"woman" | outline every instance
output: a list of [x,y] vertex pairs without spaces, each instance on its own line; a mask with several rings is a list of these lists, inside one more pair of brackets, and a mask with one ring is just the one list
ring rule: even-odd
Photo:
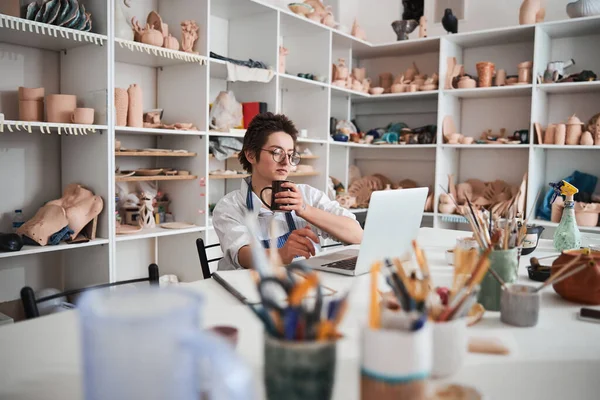
[[219,265],[219,270],[228,270],[253,267],[250,246],[250,238],[244,222],[244,216],[247,210],[253,211],[258,207],[259,237],[265,248],[269,248],[269,226],[273,218],[278,233],[278,248],[267,251],[278,251],[281,260],[288,265],[297,256],[308,258],[316,254],[320,237],[331,238],[350,244],[361,243],[363,232],[354,214],[343,208],[335,201],[329,199],[325,193],[311,186],[289,182],[284,184],[289,190],[276,194],[276,201],[285,212],[273,212],[262,204],[259,196],[262,189],[269,186],[276,180],[286,180],[290,172],[290,168],[300,163],[300,156],[296,151],[297,130],[294,125],[286,116],[264,113],[255,117],[250,124],[244,138],[243,148],[238,157],[242,167],[252,175],[243,180],[241,188],[228,194],[219,201],[213,212],[213,225],[218,236],[224,256]]

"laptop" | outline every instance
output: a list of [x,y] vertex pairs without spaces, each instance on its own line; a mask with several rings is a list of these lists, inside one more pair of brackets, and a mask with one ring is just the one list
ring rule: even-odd
[[385,258],[405,258],[412,250],[412,240],[416,238],[420,227],[428,191],[427,187],[420,188],[380,191],[373,192],[370,201],[367,214],[362,242],[359,249],[342,250],[337,252],[320,254],[303,261],[304,264],[313,269],[348,275],[360,275],[369,272],[372,264]]

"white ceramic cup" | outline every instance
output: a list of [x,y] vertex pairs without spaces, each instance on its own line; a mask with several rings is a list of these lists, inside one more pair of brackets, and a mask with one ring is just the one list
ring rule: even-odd
[[433,341],[433,358],[432,377],[439,378],[449,376],[457,372],[462,366],[466,357],[468,349],[467,322],[466,318],[459,318],[461,319],[452,320],[445,322],[432,323]]

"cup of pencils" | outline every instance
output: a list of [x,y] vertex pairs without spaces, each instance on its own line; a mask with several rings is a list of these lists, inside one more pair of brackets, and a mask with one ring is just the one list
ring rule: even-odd
[[[432,363],[432,334],[427,313],[426,305],[429,283],[429,271],[425,261],[422,265],[422,279],[409,277],[398,259],[374,264],[371,270],[371,299],[369,325],[363,329],[361,349],[361,400],[376,399],[383,400],[405,398],[419,400],[427,398],[427,379],[431,373]],[[389,307],[390,302],[379,302],[378,280],[381,272],[395,297],[394,303],[400,306]],[[425,260],[420,258],[421,252],[417,256],[418,261]]]
[[518,264],[518,250],[517,246],[509,249],[494,249],[490,252],[489,257],[490,262],[489,269],[487,273],[482,280],[478,300],[486,310],[493,311],[500,311],[500,307],[502,288],[502,284],[512,283],[517,280]]
[[348,306],[348,292],[334,296],[325,302],[317,272],[304,267],[300,262],[285,267],[284,272],[266,276],[258,276],[256,279],[262,305],[249,305],[265,326],[264,344],[264,378],[267,400],[331,399],[333,391],[336,362],[336,353],[337,339],[342,336],[336,330]]

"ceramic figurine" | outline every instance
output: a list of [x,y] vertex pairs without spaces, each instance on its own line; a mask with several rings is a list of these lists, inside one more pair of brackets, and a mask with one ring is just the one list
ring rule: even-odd
[[587,125],[587,129],[592,135],[594,137],[595,145],[600,145],[600,113],[598,113],[591,118]]
[[210,128],[219,131],[226,132],[233,128],[240,125],[243,119],[242,104],[237,101],[232,91],[221,91],[215,100],[209,115],[209,122]]
[[459,89],[468,88],[473,88],[477,87],[477,81],[476,81],[468,76],[464,76],[459,79],[457,85]]
[[527,84],[531,83],[532,79],[532,71],[533,63],[530,61],[526,61],[528,62],[523,62],[519,64],[518,65],[518,82],[520,83]]
[[366,68],[353,68],[352,74],[353,74],[354,79],[358,80],[361,82],[365,80],[366,78]]
[[114,100],[115,104],[116,126],[127,126],[127,117],[129,104],[129,100],[128,91],[125,89],[119,88],[115,88],[115,98]]
[[371,79],[369,78],[367,78],[362,81],[363,86],[363,91],[364,93],[368,93],[370,89]]
[[444,16],[442,18],[442,25],[447,32],[447,33],[451,33],[455,34],[458,33],[458,19],[454,15],[451,8],[446,8],[444,12]]
[[[410,67],[405,71],[404,76],[405,80],[413,81],[414,79],[418,79],[417,75],[419,75],[419,70],[415,62],[413,62],[411,67]],[[423,77],[419,77],[420,80]]]
[[572,59],[565,61],[553,61],[548,63],[546,70],[544,73],[543,80],[544,83],[551,83],[556,82],[563,77],[565,73],[565,69],[575,65],[575,61]]
[[424,15],[420,17],[419,24],[419,36],[420,38],[424,38],[428,36],[427,31],[427,19]]
[[191,20],[186,20],[181,23],[182,36],[181,49],[182,51],[191,53],[198,54],[198,52],[194,50],[194,46],[199,37],[199,27],[195,21]]
[[338,61],[338,65],[336,68],[336,80],[345,80],[348,78],[349,74],[348,67],[346,67],[345,63],[345,59],[339,57]]
[[414,31],[419,24],[416,20],[395,20],[391,25],[394,31],[397,35],[397,40],[400,41],[409,39],[408,35]]
[[519,24],[522,25],[532,24],[543,21],[545,17],[545,9],[542,5],[542,0],[523,0],[523,2],[521,5],[519,15]]
[[154,208],[152,204],[152,198],[143,192],[140,198],[142,204],[139,209],[139,219],[138,219],[140,227],[145,228],[153,228],[157,225],[155,223],[154,212]]
[[115,0],[115,18],[114,22],[115,26],[115,36],[122,39],[134,41],[134,34],[133,27],[129,23],[125,13],[124,8],[131,8],[130,1],[132,0]]
[[591,16],[600,15],[600,1],[596,0],[578,0],[567,4],[566,11],[570,18],[588,17]]
[[572,115],[568,120],[566,127],[566,145],[578,145],[582,135],[583,131],[583,124],[579,118],[575,115]]
[[132,29],[133,31],[134,41],[138,42],[142,42],[142,38],[144,34],[146,28],[142,28],[139,23],[136,17],[132,17],[131,20]]
[[366,41],[366,34],[364,30],[358,23],[356,18],[355,17],[352,28],[351,35],[361,40]]
[[332,28],[334,28],[338,25],[334,18],[332,11],[331,6],[327,6],[326,9],[327,9],[327,13],[323,18],[321,21],[322,24]]
[[180,47],[179,42],[176,38],[169,34],[168,36],[164,38],[163,45],[163,47],[169,49],[178,51]]
[[128,97],[129,103],[127,117],[127,126],[140,128],[143,127],[143,101],[142,90],[140,86],[136,84],[131,84],[128,89]]
[[388,93],[391,91],[391,87],[393,83],[393,76],[391,73],[385,72],[387,73],[381,73],[379,76],[379,87],[383,88],[384,92]]
[[476,64],[478,76],[478,87],[491,87],[493,78],[495,65],[491,62],[480,62]]
[[147,26],[147,27],[142,36],[142,43],[154,46],[161,47],[163,46],[164,40],[162,33],[151,26]]
[[586,131],[582,134],[579,145],[589,146],[594,145],[594,139],[591,133],[592,132]]
[[561,220],[554,234],[554,248],[558,251],[562,251],[575,249],[579,249],[581,245],[581,234],[577,226],[574,213],[574,196],[579,190],[575,187],[564,180],[558,183],[550,183],[554,190],[554,194],[550,202],[552,204],[559,194],[565,196],[564,208]]
[[557,145],[564,145],[566,142],[566,125],[564,124],[557,124],[555,129],[554,130],[554,144]]
[[286,57],[289,53],[289,50],[283,46],[279,46],[279,59],[278,72],[281,73],[285,73],[286,69]]

